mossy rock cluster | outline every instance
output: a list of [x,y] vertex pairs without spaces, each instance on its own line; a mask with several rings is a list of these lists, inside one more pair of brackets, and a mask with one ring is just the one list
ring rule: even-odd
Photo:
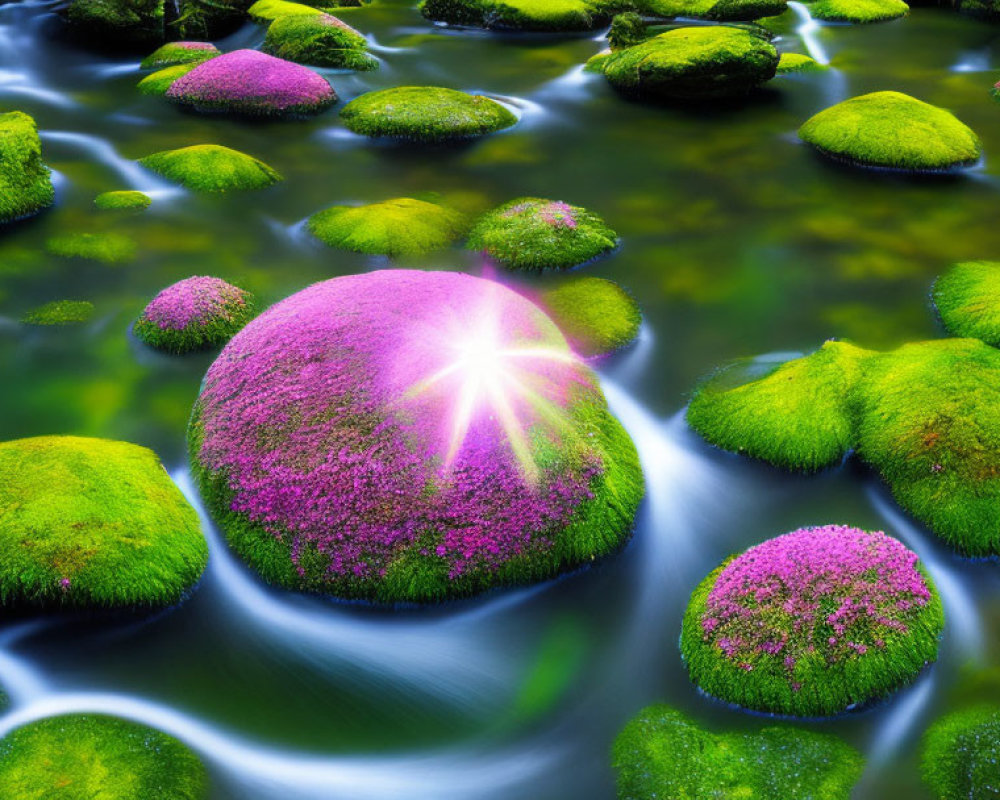
[[95,206],[100,210],[113,211],[141,211],[146,209],[150,206],[152,201],[150,197],[142,192],[131,190],[118,190],[99,194],[94,201]]
[[905,17],[909,12],[909,6],[902,0],[816,0],[808,5],[810,13],[815,19],[834,22],[845,22],[855,24],[864,24],[889,21]]
[[327,14],[313,15],[291,15],[277,18],[269,25],[262,50],[268,54],[301,64],[366,71],[378,69],[378,61],[367,52],[367,41],[359,32],[337,18]]
[[111,716],[75,714],[39,719],[16,729],[0,740],[0,795],[11,800],[80,800],[92,798],[102,800],[206,800],[209,790],[208,776],[198,757],[186,746],[174,738],[155,729]]
[[627,724],[617,738],[613,748],[612,763],[617,772],[617,795],[620,800],[725,799],[740,800],[849,800],[853,787],[862,774],[863,760],[859,753],[836,736],[808,731],[788,726],[768,726],[752,732],[714,733],[701,727],[680,712],[666,705],[655,705],[645,709]]
[[787,10],[787,0],[644,0],[638,4],[644,13],[657,16],[673,18],[677,17],[706,19],[722,22],[751,21],[782,14]]
[[52,608],[121,609],[167,607],[180,601],[199,579],[207,563],[207,545],[200,531],[198,516],[169,477],[155,454],[146,448],[122,442],[76,437],[49,436],[0,443],[0,549],[0,605],[6,608],[35,607]]
[[933,723],[924,736],[922,744],[921,769],[923,780],[931,789],[936,800],[991,800],[1000,794],[1000,774],[997,769],[1000,762],[1000,707],[983,705],[949,714]]
[[166,178],[194,191],[209,193],[255,190],[266,188],[282,180],[282,176],[263,162],[246,154],[220,145],[204,144],[151,154],[139,160],[141,165]]
[[638,305],[633,297],[616,283],[598,277],[583,277],[570,280],[541,294],[540,303],[557,324],[577,353],[586,356],[606,355],[627,346],[638,336],[642,318]]
[[36,125],[32,117],[18,111],[0,114],[0,224],[31,216],[52,205],[54,201],[54,189],[52,185],[50,171],[42,160],[41,144]]
[[947,111],[898,92],[881,91],[852,98],[819,112],[803,124],[799,130],[800,138],[827,156],[856,165],[894,170],[923,172],[944,171],[973,163],[979,159],[982,149],[979,137],[968,127]]
[[94,305],[88,301],[56,300],[45,304],[27,312],[21,317],[21,321],[26,324],[42,326],[59,326],[84,323],[90,320],[94,313],[95,309]]
[[161,69],[172,66],[192,63],[197,64],[221,54],[214,44],[206,42],[189,42],[183,41],[164,44],[140,62],[140,69]]
[[933,303],[944,327],[951,335],[979,339],[994,347],[1000,347],[1000,263],[983,261],[959,263],[953,266],[935,281],[932,291]]
[[454,25],[504,30],[558,32],[591,30],[607,24],[615,13],[629,9],[633,4],[624,0],[423,0],[420,5],[421,12],[429,19]]
[[66,11],[66,17],[73,32],[88,45],[107,50],[147,50],[173,40],[197,40],[218,38],[236,30],[245,18],[248,0],[179,0],[175,3],[171,0],[72,0]]
[[109,264],[119,264],[129,262],[135,259],[139,248],[136,241],[127,235],[115,232],[97,233],[79,232],[53,236],[46,240],[45,247],[50,254],[65,258],[77,258]]

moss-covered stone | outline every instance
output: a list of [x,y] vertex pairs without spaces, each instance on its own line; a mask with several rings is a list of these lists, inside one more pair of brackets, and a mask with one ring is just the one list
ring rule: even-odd
[[421,12],[429,19],[456,25],[505,30],[536,31],[576,31],[589,30],[606,25],[616,11],[626,10],[632,4],[618,0],[423,0],[420,6]]
[[429,142],[473,138],[513,126],[517,121],[516,116],[502,105],[489,98],[444,88],[419,86],[405,86],[370,92],[360,96],[345,106],[340,113],[344,123],[353,132],[372,137],[385,137]]
[[40,719],[18,728],[0,740],[0,795],[11,800],[141,800],[204,800],[208,794],[207,773],[197,756],[181,742],[155,729],[119,718],[96,715],[67,715]]
[[293,16],[318,17],[332,10],[332,9],[284,0],[258,0],[248,8],[248,13],[252,20],[260,24],[269,24],[279,18]]
[[157,46],[163,42],[165,29],[164,0],[72,0],[68,8],[67,15],[70,24],[80,37],[91,44],[115,49],[128,48],[147,48]]
[[981,144],[978,136],[949,112],[898,92],[881,91],[852,98],[817,113],[799,128],[799,137],[826,155],[858,165],[906,171],[933,171],[946,170],[975,162],[981,156]]
[[94,200],[95,206],[101,210],[118,211],[141,211],[146,209],[150,206],[152,201],[150,197],[142,192],[130,190],[119,190],[99,194]]
[[173,0],[163,0],[169,19],[164,35],[166,39],[218,39],[235,31],[245,22],[247,9],[252,0],[180,0],[177,6],[172,6]]
[[42,161],[41,144],[35,121],[25,113],[14,111],[0,115],[0,224],[33,215],[54,203],[54,191],[49,170]]
[[954,336],[977,338],[994,347],[1000,347],[1000,262],[977,261],[956,264],[936,280],[932,292],[934,305],[946,330]]
[[113,608],[164,607],[177,603],[197,582],[207,564],[207,545],[201,534],[197,515],[175,486],[152,451],[129,443],[77,437],[49,436],[0,443],[0,603],[5,607],[40,607]]
[[238,151],[218,145],[204,144],[152,154],[138,160],[141,165],[196,192],[219,192],[257,190],[268,187],[282,180],[281,175],[259,160]]
[[93,304],[87,301],[57,300],[45,304],[27,312],[22,316],[21,321],[27,324],[46,326],[58,326],[83,323],[88,321],[93,315],[95,309]]
[[909,13],[909,6],[902,0],[816,0],[808,5],[810,13],[814,18],[827,21],[846,22],[857,24],[881,22],[902,18]]
[[640,14],[631,11],[616,15],[613,19],[608,35],[608,42],[612,50],[617,50],[636,45],[648,38],[645,20]]
[[197,64],[221,54],[216,46],[208,42],[200,42],[180,41],[164,44],[140,62],[140,69],[161,69],[171,66],[193,63]]
[[264,52],[277,57],[303,64],[367,71],[378,69],[378,61],[367,52],[367,41],[359,32],[337,18],[327,14],[314,15],[295,15],[276,18],[268,28],[263,47]]
[[595,356],[611,353],[631,343],[638,335],[642,319],[638,304],[632,296],[614,282],[596,277],[583,277],[570,280],[553,289],[542,292],[541,305],[553,319],[570,342],[576,352],[585,356]]
[[438,204],[410,198],[397,198],[364,206],[334,206],[312,216],[308,223],[309,232],[328,245],[371,255],[404,256],[417,255],[448,247],[467,230],[468,224],[465,214]]
[[677,28],[658,35],[637,45],[613,52],[591,66],[600,70],[614,87],[625,94],[641,99],[664,100],[707,98],[745,94],[774,77],[778,62],[777,51],[766,38],[756,31],[728,26],[699,26]]
[[804,72],[815,72],[828,70],[829,66],[818,62],[809,56],[797,53],[782,53],[777,68],[777,74],[786,74]]
[[750,21],[778,15],[787,10],[787,0],[644,0],[639,4],[645,13],[666,17],[698,18],[724,22],[731,21]]
[[540,198],[526,197],[513,200],[485,214],[475,223],[468,236],[467,247],[484,252],[509,268],[520,270],[567,269],[586,262],[613,249],[617,244],[618,236],[599,215],[580,207]]
[[956,712],[935,721],[927,731],[922,742],[921,769],[923,779],[930,788],[936,800],[991,800],[998,796],[998,765],[1000,761],[1000,707],[982,705]]
[[46,240],[46,250],[53,255],[66,258],[79,258],[111,264],[117,264],[132,261],[137,256],[138,244],[130,237],[122,233],[109,232],[107,233],[73,233],[54,236]]
[[151,96],[164,96],[175,81],[195,69],[202,61],[186,64],[178,65],[159,70],[143,78],[137,85],[138,90],[143,94]]
[[704,729],[679,712],[665,705],[647,707],[626,725],[615,742],[611,761],[618,773],[617,792],[619,800],[668,800],[675,798],[734,800],[849,800],[852,789],[862,773],[863,759],[859,753],[836,736],[785,726],[770,726],[751,732],[714,733]]

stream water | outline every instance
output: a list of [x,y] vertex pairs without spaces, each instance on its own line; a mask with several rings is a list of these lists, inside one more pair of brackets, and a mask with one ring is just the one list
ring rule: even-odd
[[[779,78],[752,100],[714,109],[673,109],[626,102],[580,65],[605,45],[598,36],[508,36],[435,28],[407,0],[384,0],[342,16],[369,37],[382,69],[362,74],[325,71],[343,101],[374,88],[406,84],[444,85],[503,98],[522,115],[517,127],[468,146],[444,149],[374,145],[344,130],[334,111],[308,121],[257,124],[187,114],[135,91],[139,59],[85,53],[62,40],[51,1],[0,3],[0,106],[33,114],[57,182],[57,207],[0,235],[0,438],[70,432],[126,440],[155,448],[192,502],[200,504],[185,468],[184,429],[210,354],[174,358],[153,353],[129,338],[128,325],[157,290],[191,274],[215,275],[242,284],[267,304],[320,279],[385,266],[389,262],[327,249],[303,232],[302,220],[327,205],[436,193],[473,211],[526,194],[560,199],[599,211],[624,238],[620,251],[584,269],[630,288],[646,318],[639,343],[597,366],[612,407],[639,446],[648,484],[633,542],[621,555],[555,582],[431,609],[388,612],[269,590],[229,554],[216,528],[203,518],[213,554],[205,578],[188,603],[150,619],[102,621],[73,618],[0,621],[0,682],[12,698],[0,735],[31,719],[67,711],[108,712],[146,722],[178,736],[200,753],[212,773],[214,799],[259,800],[406,798],[434,800],[595,800],[614,796],[608,750],[621,725],[648,703],[668,702],[717,729],[753,729],[764,721],[701,697],[689,682],[676,648],[681,616],[691,589],[726,555],[801,525],[837,522],[887,530],[921,554],[943,595],[949,619],[939,662],[909,688],[876,708],[830,720],[794,723],[841,734],[869,757],[856,798],[927,797],[919,782],[915,744],[928,721],[957,702],[967,673],[995,661],[1000,628],[1000,584],[994,564],[961,561],[901,513],[872,476],[852,463],[814,477],[795,477],[712,450],[685,428],[682,410],[693,384],[717,364],[741,356],[812,349],[831,336],[876,348],[941,335],[926,302],[931,279],[951,262],[1000,256],[1000,110],[987,93],[998,76],[1000,29],[941,10],[916,8],[907,20],[871,26],[819,25],[796,2],[780,22],[779,50],[807,52],[835,67],[828,72]],[[796,141],[795,130],[808,116],[842,98],[879,89],[896,89],[949,108],[983,137],[986,161],[958,177],[914,179],[862,173],[827,163]],[[215,198],[180,191],[138,167],[133,160],[158,150],[212,142],[244,150],[277,168],[287,179],[268,191]],[[61,260],[45,254],[44,241],[56,232],[121,230],[139,242],[138,260],[122,267]],[[27,309],[63,297],[91,300],[98,314],[83,328],[36,329],[15,322]],[[156,200],[148,212],[124,219],[93,209],[96,193],[125,187],[148,191]],[[478,271],[477,257],[457,249],[405,265]],[[259,45],[263,30],[250,25],[219,44],[226,49]],[[553,285],[565,276],[543,275],[533,281]]]

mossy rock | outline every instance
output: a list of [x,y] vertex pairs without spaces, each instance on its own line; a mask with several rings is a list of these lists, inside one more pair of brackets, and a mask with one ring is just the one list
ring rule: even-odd
[[375,91],[362,95],[346,105],[341,112],[341,117],[348,129],[361,135],[430,142],[474,138],[513,126],[518,118],[501,104],[489,98],[445,88],[419,86],[405,86]]
[[[180,0],[179,6],[172,7],[173,0],[165,0],[164,5],[170,18],[164,32],[165,39],[218,39],[239,29],[245,22],[247,9],[252,0]],[[177,12],[175,17],[174,8]]]
[[201,533],[197,515],[168,476],[156,455],[146,448],[122,442],[67,436],[48,436],[0,443],[0,574],[0,602],[5,607],[47,607],[117,609],[166,607],[178,603],[199,579],[207,563],[208,547]]
[[994,347],[1000,347],[1000,263],[984,261],[957,263],[936,280],[932,290],[932,298],[938,314],[946,330],[953,336],[977,338]]
[[135,259],[138,249],[137,243],[130,237],[124,234],[109,232],[107,233],[72,233],[54,236],[46,240],[46,250],[53,255],[66,258],[80,258],[110,264],[126,263]]
[[645,20],[640,14],[632,11],[615,15],[612,21],[608,36],[609,47],[613,50],[617,50],[636,45],[649,38]]
[[627,346],[638,336],[642,318],[638,305],[631,295],[614,282],[596,277],[583,277],[570,280],[553,289],[543,292],[540,299],[542,306],[553,319],[578,353],[585,356],[605,355]]
[[93,316],[95,309],[94,305],[87,301],[57,300],[45,304],[27,312],[21,317],[21,321],[26,324],[45,326],[58,326],[85,323]]
[[153,96],[164,96],[175,81],[195,69],[202,61],[186,64],[178,65],[159,70],[143,78],[137,85],[138,90],[144,95]]
[[771,726],[750,732],[714,733],[699,726],[680,712],[666,705],[654,705],[645,709],[627,724],[615,741],[611,762],[618,773],[617,792],[619,800],[668,800],[672,798],[750,800],[849,800],[854,785],[860,778],[864,763],[860,754],[838,737],[786,726]]
[[936,800],[990,800],[998,796],[998,765],[1000,761],[1000,707],[983,705],[952,713],[934,722],[922,738],[921,771],[924,781],[931,789]]
[[19,727],[0,740],[0,797],[21,800],[153,800],[205,800],[208,795],[208,776],[198,757],[180,741],[155,729],[130,721],[110,716],[74,714],[40,719]]
[[820,528],[804,528],[766,541],[726,561],[695,588],[683,619],[680,647],[692,681],[710,696],[755,711],[809,717],[834,715],[882,699],[912,681],[937,655],[944,617],[940,596],[916,555],[892,536],[831,524]]
[[467,248],[483,251],[507,267],[518,270],[567,269],[586,262],[617,247],[618,236],[596,213],[563,202],[531,197],[526,197],[513,200],[485,214],[475,223],[468,236]]
[[155,153],[138,160],[141,165],[166,178],[194,191],[210,193],[255,190],[266,188],[282,180],[282,176],[266,164],[246,154],[220,145],[204,144]]
[[76,33],[89,44],[112,49],[133,49],[155,47],[163,42],[165,29],[164,0],[72,0],[67,11],[68,22]]
[[782,53],[777,68],[777,74],[786,74],[806,72],[816,72],[825,71],[829,69],[828,65],[822,64],[809,56],[797,53]]
[[142,60],[140,64],[140,69],[161,69],[171,66],[193,63],[197,64],[221,54],[214,44],[207,42],[199,42],[181,41],[164,44],[151,54]]
[[909,6],[901,0],[816,0],[808,5],[810,13],[817,20],[863,24],[889,21],[905,17],[909,12]]
[[361,206],[334,206],[311,216],[308,222],[308,230],[315,236],[329,246],[372,255],[399,256],[417,255],[448,247],[469,228],[465,214],[438,204],[410,198],[397,198],[377,203]]
[[130,190],[119,190],[99,194],[94,201],[96,207],[101,210],[118,211],[141,211],[146,209],[150,206],[152,201],[150,197],[142,192]]
[[263,47],[264,52],[277,57],[303,64],[366,71],[378,69],[378,61],[367,52],[367,42],[361,34],[337,18],[327,14],[314,15],[295,15],[276,18],[268,28]]
[[692,26],[677,28],[658,35],[637,45],[613,52],[596,65],[614,87],[623,93],[640,99],[663,100],[676,100],[733,96],[746,94],[774,77],[778,62],[778,53],[768,39],[756,31],[728,26]]
[[942,4],[948,7],[953,8],[959,12],[978,19],[994,22],[1000,20],[1000,4],[995,0],[951,0]]
[[787,10],[787,0],[647,0],[640,4],[645,13],[666,17],[699,18],[723,22],[736,21],[751,21],[782,14]]
[[424,16],[432,20],[457,25],[503,30],[562,32],[591,30],[606,25],[617,11],[626,10],[630,4],[619,0],[423,0],[419,7]]
[[31,216],[52,205],[54,201],[54,191],[49,170],[42,161],[41,144],[35,121],[28,115],[18,111],[0,114],[0,224]]
[[981,155],[981,143],[978,136],[949,112],[898,92],[881,91],[852,98],[817,113],[799,128],[799,137],[828,156],[857,165],[904,171],[940,171],[974,163]]
[[331,8],[322,8],[308,4],[293,2],[289,0],[258,0],[249,7],[248,12],[251,19],[260,24],[268,24],[280,18],[293,16],[318,17],[332,10]]

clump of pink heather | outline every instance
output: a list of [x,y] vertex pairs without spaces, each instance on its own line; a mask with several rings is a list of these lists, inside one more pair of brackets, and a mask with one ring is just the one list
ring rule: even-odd
[[561,227],[575,229],[578,223],[573,206],[561,201],[524,201],[511,206],[503,212],[502,216],[508,218],[521,215],[535,216],[552,227],[557,228]]
[[186,50],[195,51],[216,51],[217,49],[214,44],[208,42],[188,41],[179,41],[170,43],[171,46]]
[[181,331],[193,326],[203,326],[216,321],[233,319],[234,313],[246,307],[248,293],[218,278],[205,276],[197,276],[182,280],[162,290],[145,308],[140,319],[152,324],[163,330]]
[[724,567],[709,593],[701,623],[704,640],[715,644],[724,656],[746,670],[766,659],[779,659],[792,679],[796,664],[803,658],[815,659],[817,652],[830,663],[883,648],[890,637],[906,633],[914,619],[931,598],[931,591],[918,567],[918,556],[895,539],[882,532],[871,532],[844,526],[832,525],[797,530],[752,547]]

